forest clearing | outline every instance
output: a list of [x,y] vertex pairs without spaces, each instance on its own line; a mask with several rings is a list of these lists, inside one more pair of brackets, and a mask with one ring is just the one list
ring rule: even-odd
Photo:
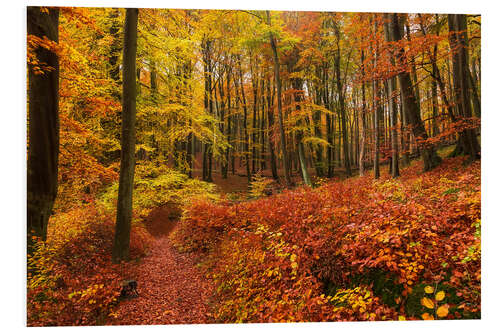
[[130,8],[27,7],[27,326],[148,325],[187,324],[481,319],[481,14],[420,14]]

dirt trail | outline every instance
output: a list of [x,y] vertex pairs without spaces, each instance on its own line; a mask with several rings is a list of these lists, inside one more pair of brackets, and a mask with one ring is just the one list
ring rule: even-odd
[[177,212],[173,212],[171,207],[159,207],[153,211],[145,222],[150,232],[155,238],[154,243],[151,247],[151,253],[143,259],[138,266],[135,278],[138,283],[139,297],[127,300],[121,301],[117,310],[117,316],[108,324],[117,325],[150,325],[208,323],[213,322],[208,304],[213,293],[213,286],[203,275],[197,267],[193,257],[187,254],[180,254],[172,247],[167,235],[175,228]]

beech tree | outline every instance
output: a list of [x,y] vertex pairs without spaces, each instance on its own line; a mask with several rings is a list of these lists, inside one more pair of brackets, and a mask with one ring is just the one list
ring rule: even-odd
[[120,171],[116,221],[115,234],[112,255],[113,261],[117,262],[129,259],[130,232],[131,228],[132,210],[132,202],[134,182],[135,156],[135,147],[136,99],[136,64],[137,42],[138,9],[134,8],[127,8],[124,27],[123,62],[122,112],[122,125]]
[[[466,16],[462,14],[449,14],[448,18],[450,46],[452,50],[453,78],[453,84],[455,100],[458,116],[462,119],[467,119],[472,117],[470,90],[471,85],[468,58],[468,44],[466,20]],[[472,160],[480,158],[480,149],[474,129],[467,128],[459,133],[459,142],[455,154],[463,153],[469,156]]]
[[28,45],[37,45],[27,52],[32,59],[28,66],[28,112],[28,144],[27,181],[27,235],[28,253],[32,252],[33,240],[34,235],[45,241],[47,235],[48,220],[51,215],[58,188],[59,131],[59,58],[55,51],[55,47],[58,41],[59,10],[55,8],[27,7],[27,31],[29,41]]
[[[412,83],[410,75],[406,69],[408,65],[405,59],[405,50],[402,48],[396,48],[395,53],[398,64],[403,68],[398,75],[398,78],[402,96],[404,108],[409,124],[418,144],[419,142],[424,142],[422,149],[422,155],[424,163],[424,171],[428,171],[434,168],[441,162],[441,158],[437,154],[434,145],[425,142],[429,138],[420,115],[420,110]],[[390,22],[393,40],[397,42],[402,39],[401,32],[401,21],[399,15],[395,13],[391,15],[391,22]]]
[[[275,37],[271,31],[269,35],[270,42],[273,54],[274,68],[276,86],[277,94],[278,116],[279,129],[280,137],[280,141],[282,152],[283,166],[285,178],[285,182],[287,186],[291,186],[292,183],[290,175],[289,163],[288,159],[288,155],[286,147],[286,140],[284,130],[283,120],[282,99],[281,89],[280,66]],[[266,10],[267,20],[267,24],[271,27],[271,21],[270,12]]]

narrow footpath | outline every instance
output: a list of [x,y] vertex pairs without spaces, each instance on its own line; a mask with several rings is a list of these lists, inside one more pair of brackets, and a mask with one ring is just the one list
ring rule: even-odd
[[151,325],[209,323],[213,322],[209,304],[213,291],[213,286],[210,281],[205,278],[191,255],[178,253],[170,242],[168,236],[176,227],[177,218],[172,216],[171,208],[165,207],[159,207],[152,212],[146,222],[149,231],[155,238],[154,242],[150,249],[150,253],[140,262],[137,268],[136,280],[138,284],[139,297],[121,301],[116,310],[117,317],[106,323],[112,325]]

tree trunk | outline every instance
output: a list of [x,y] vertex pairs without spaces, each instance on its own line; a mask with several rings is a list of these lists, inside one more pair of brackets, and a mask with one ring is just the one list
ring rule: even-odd
[[[380,177],[379,154],[380,147],[379,122],[380,113],[379,106],[379,97],[378,99],[379,91],[379,82],[376,78],[373,83],[373,111],[374,113],[373,118],[374,152],[374,178],[377,179]],[[378,47],[376,44],[374,52],[375,55],[374,60],[374,67],[377,67]],[[378,27],[377,22],[375,22],[375,33]]]
[[[290,174],[289,164],[286,147],[286,141],[284,129],[282,111],[283,113],[282,107],[281,84],[279,64],[279,60],[278,56],[276,43],[274,35],[271,32],[269,35],[271,47],[273,52],[274,69],[276,86],[277,88],[277,93],[278,115],[280,136],[282,153],[283,157],[283,166],[285,178],[286,186],[289,187],[292,185]],[[271,26],[270,12],[266,10],[267,18],[267,24]]]
[[270,79],[267,85],[267,101],[268,123],[268,142],[270,155],[270,159],[272,175],[274,180],[279,180],[277,169],[276,160],[274,149],[274,145],[272,141],[272,137],[274,121],[274,114],[272,108],[271,86]]
[[[37,60],[53,68],[52,70],[45,70],[37,74],[33,65],[28,65],[29,90],[28,94],[29,104],[29,117],[28,122],[29,128],[27,174],[27,236],[28,254],[32,254],[34,242],[33,236],[39,237],[44,241],[46,240],[48,222],[57,193],[58,181],[59,127],[59,110],[58,106],[59,98],[59,59],[56,54],[42,47],[38,47],[34,52]],[[40,7],[27,7],[27,34],[41,38],[45,37],[52,41],[58,43],[58,35],[59,13],[58,9],[49,8],[49,13],[42,12]]]
[[244,152],[243,152],[245,156],[247,176],[248,183],[250,184],[251,180],[250,164],[249,157],[249,149],[247,125],[247,108],[246,99],[244,91],[243,80],[243,76],[242,72],[240,59],[238,55],[239,76],[240,76],[241,91],[244,114],[243,120],[244,140]]
[[[428,136],[420,116],[420,113],[412,86],[410,75],[406,71],[402,71],[398,76],[400,86],[403,99],[404,109],[406,113],[408,122],[416,139],[417,143],[422,142],[424,143],[422,149],[423,149],[422,154],[424,162],[424,171],[429,171],[438,165],[441,161],[435,150],[434,145],[426,143]],[[401,40],[400,22],[397,14],[391,14],[391,20],[392,40],[397,41]],[[399,65],[402,67],[406,67],[404,63],[405,50],[401,48],[395,49],[395,55]]]
[[124,29],[123,66],[122,112],[122,121],[121,156],[117,211],[116,225],[112,256],[114,262],[119,262],[123,260],[129,260],[129,251],[132,211],[132,198],[134,182],[135,156],[135,140],[136,104],[136,80],[135,76],[136,68],[137,35],[138,9],[134,8],[127,8]]
[[[400,174],[399,169],[399,154],[397,132],[396,126],[397,114],[397,105],[395,101],[396,81],[394,77],[387,79],[387,90],[389,111],[391,146],[392,153],[391,162],[391,173],[393,178],[399,177]],[[391,34],[391,30],[389,26],[389,14],[384,14],[385,18],[384,29],[386,41],[389,42],[393,41]],[[394,66],[395,63],[393,54],[391,53],[391,62]]]
[[[453,76],[453,82],[455,94],[455,100],[459,116],[467,120],[472,117],[470,93],[470,73],[468,63],[468,45],[466,21],[466,16],[462,14],[449,14],[448,17],[450,46],[452,50]],[[465,129],[459,133],[460,138],[459,143],[463,152],[469,156],[471,160],[480,158],[480,149],[476,134],[474,129]]]
[[[361,134],[360,137],[359,165],[359,175],[362,176],[364,175],[364,171],[365,165],[364,161],[365,155],[366,130],[367,126],[366,121],[366,100],[365,83],[363,80],[362,85],[362,105],[360,129]],[[361,59],[362,66],[361,68],[363,78],[365,73],[364,68],[364,52],[365,51],[361,50]]]

